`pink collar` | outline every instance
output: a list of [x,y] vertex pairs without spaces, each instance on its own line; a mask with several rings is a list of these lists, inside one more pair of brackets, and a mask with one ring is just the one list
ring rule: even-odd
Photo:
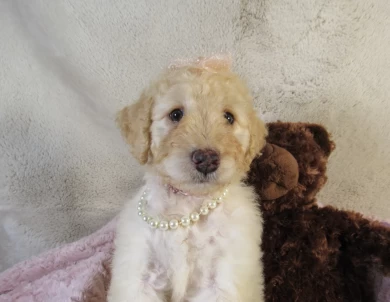
[[173,185],[167,184],[168,190],[174,194],[179,194],[185,196],[194,198],[199,199],[210,198],[210,195],[194,195],[188,192],[186,192],[182,190],[172,186]]
[[180,194],[186,196],[190,196],[192,195],[187,192],[181,190],[172,186],[173,185],[167,184],[168,190],[172,191],[175,194]]
[[168,187],[168,192],[172,192],[174,194],[178,194],[189,197],[200,199],[208,198],[212,198],[212,196],[208,195],[194,195],[188,192],[186,192],[182,190],[172,186],[173,185],[167,184],[166,185],[167,189]]

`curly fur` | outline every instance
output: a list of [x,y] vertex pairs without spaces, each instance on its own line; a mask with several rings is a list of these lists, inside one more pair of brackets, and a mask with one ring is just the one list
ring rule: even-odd
[[[326,181],[326,166],[328,158],[335,147],[323,126],[301,123],[270,123],[268,141],[286,149],[296,158],[299,168],[299,184],[282,197],[272,200],[263,201],[261,205],[264,221],[264,230],[262,244],[266,288],[265,293],[266,301],[360,301],[368,302],[375,301],[374,286],[371,272],[375,268],[385,273],[390,270],[390,230],[377,222],[366,219],[360,214],[347,211],[342,211],[330,206],[321,208],[316,204],[315,194],[322,188]],[[248,182],[254,185],[259,196],[270,175],[263,175],[271,171],[266,166],[265,161],[261,158],[252,163],[252,167],[248,177]]]
[[[146,184],[136,196],[126,204],[119,221],[113,260],[112,278],[107,301],[114,302],[125,302],[130,301],[149,302],[200,302],[211,301],[242,302],[263,301],[263,280],[260,244],[263,224],[255,193],[253,189],[242,183],[253,159],[263,148],[267,131],[262,121],[257,118],[252,102],[252,98],[244,84],[235,74],[212,61],[207,63],[209,68],[186,67],[172,68],[147,88],[136,103],[125,108],[119,114],[117,120],[123,136],[129,144],[133,156],[147,168],[145,180]],[[229,191],[221,204],[192,226],[166,231],[151,229],[137,214],[137,204],[147,186],[149,190],[148,201],[148,215],[164,220],[179,219],[198,209],[213,197],[221,196],[224,187],[228,187]],[[217,171],[207,174],[198,172],[191,159],[191,154],[198,149],[214,149],[220,159]],[[170,112],[182,109],[183,118],[178,121],[170,120]],[[225,117],[226,111],[234,115],[234,123],[230,123]],[[176,191],[187,192],[181,195]]]

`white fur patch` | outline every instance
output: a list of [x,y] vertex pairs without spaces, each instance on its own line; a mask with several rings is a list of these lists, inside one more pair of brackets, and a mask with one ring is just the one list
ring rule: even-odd
[[[262,219],[251,189],[240,185],[230,186],[228,195],[222,204],[215,209],[209,216],[204,217],[196,224],[188,228],[183,228],[173,231],[163,231],[152,229],[137,215],[137,203],[143,190],[132,200],[128,203],[119,223],[116,244],[116,251],[113,261],[113,276],[108,298],[108,302],[131,301],[202,301],[263,301],[263,283],[260,245],[262,230]],[[147,185],[151,190],[148,200],[148,210],[153,216],[171,218],[186,215],[205,202],[200,199],[171,194],[151,176],[147,181]],[[167,300],[163,299],[168,292],[171,296]]]

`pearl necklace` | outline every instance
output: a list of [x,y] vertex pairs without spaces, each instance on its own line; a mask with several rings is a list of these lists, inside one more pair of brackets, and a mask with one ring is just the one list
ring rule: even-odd
[[145,190],[142,195],[138,204],[137,211],[138,209],[138,214],[151,228],[155,229],[159,229],[164,231],[169,230],[175,230],[180,226],[184,227],[188,227],[192,224],[196,223],[200,218],[201,215],[206,216],[222,202],[224,197],[227,195],[228,189],[226,188],[222,194],[222,195],[216,198],[212,198],[207,204],[204,204],[200,207],[199,212],[195,211],[188,216],[183,216],[180,220],[176,219],[168,220],[160,220],[149,215],[146,210],[147,202],[146,198],[148,191],[148,189]]

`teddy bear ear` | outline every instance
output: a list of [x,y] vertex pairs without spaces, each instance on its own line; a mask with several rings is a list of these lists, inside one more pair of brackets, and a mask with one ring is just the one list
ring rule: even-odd
[[323,151],[326,157],[327,156],[328,157],[335,148],[335,144],[330,138],[330,136],[326,129],[322,126],[317,124],[311,124],[307,126],[307,128],[312,134],[315,141]]

